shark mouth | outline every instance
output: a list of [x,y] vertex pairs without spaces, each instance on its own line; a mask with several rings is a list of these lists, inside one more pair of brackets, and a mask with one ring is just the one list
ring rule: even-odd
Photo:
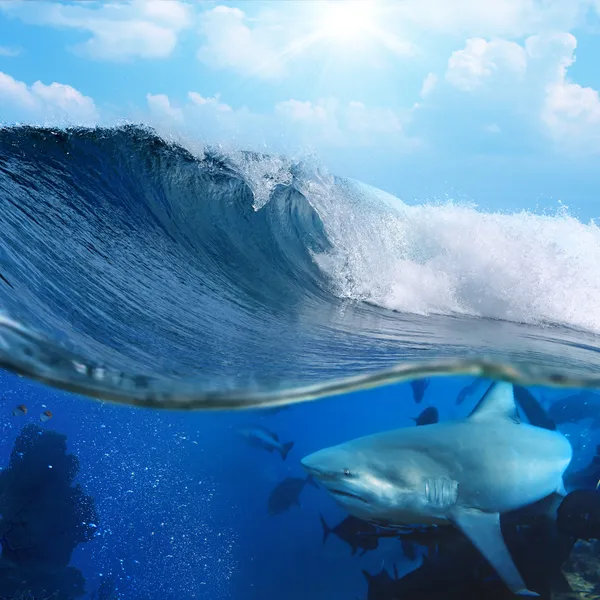
[[366,504],[367,504],[367,501],[363,498],[355,494],[348,492],[340,490],[330,488],[328,491],[333,495],[335,496],[348,497],[354,499],[356,499]]

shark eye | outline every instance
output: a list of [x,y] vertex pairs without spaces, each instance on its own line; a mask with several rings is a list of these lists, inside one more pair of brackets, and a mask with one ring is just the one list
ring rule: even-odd
[[344,469],[344,471],[343,471],[345,476],[348,477],[352,474],[350,473],[349,469]]

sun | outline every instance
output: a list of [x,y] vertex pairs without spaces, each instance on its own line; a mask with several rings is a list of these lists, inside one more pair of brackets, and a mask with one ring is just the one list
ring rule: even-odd
[[349,42],[368,35],[374,29],[376,12],[376,0],[330,0],[321,4],[318,29],[321,37],[340,42]]

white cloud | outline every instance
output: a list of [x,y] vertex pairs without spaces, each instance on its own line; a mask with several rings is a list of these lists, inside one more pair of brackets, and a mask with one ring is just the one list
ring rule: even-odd
[[449,60],[445,77],[446,82],[463,93],[461,109],[474,115],[478,112],[494,110],[503,112],[503,119],[511,118],[515,122],[521,121],[525,128],[534,123],[540,133],[555,140],[559,149],[592,152],[600,151],[600,97],[597,90],[571,82],[568,77],[568,70],[575,60],[576,39],[571,33],[551,33],[531,36],[522,45],[504,40],[487,41],[481,38],[468,39],[464,49],[454,52]]
[[6,73],[0,72],[0,103],[7,105],[7,104],[20,105],[26,109],[33,109],[37,107],[38,103],[37,99],[31,92],[25,83],[16,80]]
[[98,114],[92,98],[85,96],[71,86],[54,82],[48,86],[37,80],[29,88],[24,82],[16,80],[8,74],[0,72],[0,105],[3,109],[3,116],[7,113],[14,116],[15,120],[26,120],[43,121],[44,123],[55,122],[59,124],[92,124],[97,122]]
[[196,106],[203,107],[207,107],[214,108],[218,111],[223,112],[231,112],[232,108],[227,104],[220,102],[220,94],[216,94],[215,96],[211,97],[202,97],[199,93],[195,92],[189,92],[188,97]]
[[187,94],[187,102],[176,109],[167,95],[147,95],[148,105],[152,114],[160,125],[170,132],[179,131],[188,136],[193,132],[202,139],[211,143],[228,144],[235,143],[246,145],[250,139],[251,147],[262,147],[266,144],[273,151],[295,152],[299,148],[310,147],[314,149],[361,147],[385,145],[400,150],[414,148],[418,141],[408,136],[404,130],[403,121],[406,117],[389,109],[368,106],[360,102],[341,104],[336,99],[326,98],[314,102],[292,99],[275,104],[271,112],[255,113],[245,107],[235,108],[222,102],[219,93],[212,97],[206,97],[192,91]]
[[484,80],[491,78],[499,74],[503,75],[507,72],[518,79],[523,79],[527,66],[526,52],[518,43],[502,40],[493,40],[489,42],[481,38],[473,38],[468,40],[464,49],[453,52],[448,62],[448,66],[445,77],[447,81],[459,89],[466,91],[470,91],[483,84]]
[[83,43],[75,46],[75,50],[93,58],[115,61],[129,60],[133,58],[163,58],[169,56],[175,48],[179,32],[192,24],[193,13],[190,6],[177,0],[167,2],[160,0],[131,0],[125,3],[116,3],[98,4],[94,2],[71,4],[52,3],[31,1],[23,2],[0,3],[0,9],[31,24],[47,25],[59,28],[69,28],[86,32],[91,36]]
[[275,114],[282,117],[281,126],[291,125],[297,127],[291,133],[295,138],[304,139],[307,143],[325,146],[364,147],[378,145],[392,146],[399,150],[412,148],[420,142],[414,138],[409,137],[403,127],[410,117],[409,111],[397,112],[387,108],[368,106],[362,102],[354,101],[343,104],[331,97],[314,102],[292,99],[278,103],[275,107]]
[[322,102],[315,104],[309,101],[303,101],[291,99],[276,104],[275,109],[276,113],[280,114],[293,122],[302,122],[315,123],[328,121],[329,116],[328,112],[337,110],[337,103],[328,107]]
[[[585,22],[586,15],[595,0],[497,0],[487,3],[476,0],[404,0],[400,2],[380,2],[374,13],[373,37],[364,56],[356,55],[377,63],[386,52],[400,56],[415,55],[417,45],[428,45],[435,36],[443,36],[447,38],[491,40],[487,53],[492,64],[501,59],[508,48],[496,47],[531,35],[569,29]],[[299,56],[322,64],[324,55],[331,51],[331,41],[323,31],[323,16],[326,12],[327,3],[292,2],[276,4],[251,17],[239,8],[220,5],[200,14],[200,32],[204,39],[197,53],[199,59],[212,68],[232,70],[242,74],[276,80],[286,74],[291,62]],[[356,50],[355,44],[348,54]]]
[[146,97],[149,108],[152,113],[160,117],[167,117],[175,120],[181,122],[183,121],[183,112],[181,109],[172,107],[169,99],[167,95],[161,94],[154,95],[147,93]]
[[430,94],[438,83],[438,76],[433,73],[429,73],[425,78],[423,82],[421,90],[420,95],[423,98]]
[[4,46],[0,46],[0,56],[9,57],[15,57],[20,55],[21,53],[21,49],[19,48],[10,47]]
[[313,126],[312,136],[319,130],[320,137],[334,143],[367,144],[382,140],[387,136],[392,136],[403,131],[403,126],[400,116],[390,108],[370,107],[361,102],[355,101],[342,105],[335,99],[329,98],[315,102],[292,99],[276,104],[274,112],[291,123],[295,123],[304,127]]
[[503,37],[512,38],[524,37],[536,33],[569,29],[582,22],[591,0],[495,0],[491,2],[483,2],[479,0],[406,0],[394,4],[394,23],[408,31],[420,30],[433,34],[447,34],[459,37],[475,36],[489,38]]
[[542,113],[542,119],[548,126],[552,136],[562,141],[574,142],[580,145],[594,142],[594,146],[588,150],[600,150],[600,98],[597,90],[564,81],[559,83],[548,85],[547,94]]
[[[575,60],[576,39],[570,33],[554,39],[554,68],[549,69],[549,80],[545,87],[545,95],[541,113],[541,117],[551,137],[568,149],[578,148],[586,152],[600,152],[600,97],[598,91],[569,81],[567,72],[568,68]],[[548,47],[539,48],[537,44],[529,43],[528,48],[533,56],[539,57],[550,54]]]
[[206,42],[198,49],[197,58],[212,68],[229,69],[245,74],[250,74],[264,78],[279,78],[285,73],[283,53],[278,50],[281,46],[274,38],[278,32],[258,25],[251,28],[244,12],[238,8],[232,8],[224,6],[218,6],[213,9],[204,13],[201,18],[201,30]]

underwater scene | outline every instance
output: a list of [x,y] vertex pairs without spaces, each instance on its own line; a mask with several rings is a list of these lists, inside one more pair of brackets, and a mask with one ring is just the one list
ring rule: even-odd
[[600,4],[589,1],[496,0],[483,10],[478,2],[354,0],[199,2],[178,0],[70,1],[8,1],[0,3],[0,600],[502,600],[525,596],[553,600],[600,600],[600,231],[599,227],[600,81],[597,65]]

